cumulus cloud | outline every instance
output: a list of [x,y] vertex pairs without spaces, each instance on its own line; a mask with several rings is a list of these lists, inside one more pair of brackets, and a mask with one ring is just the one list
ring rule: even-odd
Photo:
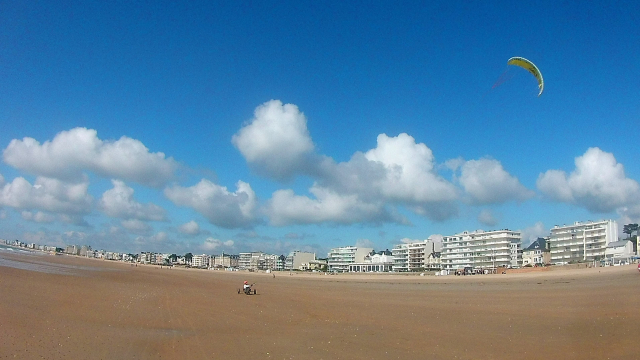
[[[616,210],[620,218],[617,223],[621,226],[627,224],[640,223],[640,200],[635,204],[631,205],[622,207]],[[621,229],[620,232],[621,234]]]
[[473,203],[480,204],[492,204],[503,203],[514,200],[517,201],[523,201],[532,197],[535,193],[521,185],[517,178],[511,175],[505,170],[499,161],[492,159],[482,158],[484,159],[466,161],[460,167],[461,174],[458,180],[468,195],[470,195]]
[[119,180],[112,180],[113,188],[104,192],[98,204],[98,208],[110,217],[130,219],[144,220],[161,221],[165,220],[165,210],[162,208],[152,203],[144,205],[134,200],[133,196],[134,190],[123,182]]
[[115,141],[104,141],[98,138],[96,130],[81,128],[76,128],[58,133],[53,140],[41,144],[33,138],[26,137],[21,140],[13,139],[3,152],[4,161],[11,166],[28,172],[32,174],[66,180],[76,180],[82,177],[83,171],[91,171],[98,175],[111,178],[118,178],[151,186],[161,186],[173,177],[178,164],[171,158],[166,158],[162,152],[151,153],[140,141],[124,136]]
[[632,206],[640,201],[640,187],[636,181],[626,177],[623,165],[617,162],[613,154],[605,152],[597,148],[590,148],[581,156],[575,158],[575,169],[568,175],[562,170],[551,170],[539,175],[537,182],[538,189],[548,198],[552,200],[574,204],[585,208],[593,213],[607,213],[626,206]]
[[356,242],[355,246],[359,248],[371,248],[375,249],[376,246],[375,245],[371,240],[367,239],[358,239]]
[[133,242],[133,245],[137,246],[138,248],[145,249],[145,251],[166,251],[166,249],[173,245],[167,233],[163,232],[159,232],[150,236],[137,236]]
[[377,147],[367,152],[364,157],[371,162],[383,164],[385,171],[384,176],[375,180],[374,184],[378,187],[382,195],[393,201],[416,203],[437,202],[454,200],[457,196],[454,186],[438,175],[434,170],[434,157],[431,150],[424,144],[417,144],[413,137],[403,133],[395,137],[390,137],[385,134],[380,134],[377,139]]
[[498,220],[494,215],[491,210],[487,209],[482,209],[479,214],[478,217],[478,221],[483,224],[487,226],[493,226],[497,225],[498,221]]
[[523,244],[523,248],[528,246],[540,237],[546,237],[550,235],[550,230],[546,228],[542,222],[536,222],[535,224],[522,230],[521,235]]
[[349,224],[359,222],[377,222],[390,221],[406,223],[406,220],[388,211],[381,202],[365,202],[360,200],[356,194],[344,195],[338,194],[326,188],[312,187],[309,191],[315,196],[315,200],[306,196],[295,195],[292,190],[279,190],[274,192],[266,207],[266,212],[270,219],[271,224],[278,226],[331,222],[341,224]]
[[377,147],[365,153],[356,152],[348,162],[336,163],[331,159],[326,157],[319,162],[315,171],[318,180],[309,191],[314,197],[296,195],[290,190],[281,190],[274,193],[267,207],[267,213],[272,223],[279,225],[309,223],[332,222],[347,224],[358,222],[388,222],[409,223],[404,217],[397,214],[396,206],[403,206],[418,214],[437,220],[444,220],[456,214],[457,210],[455,203],[458,195],[455,187],[435,172],[433,153],[425,144],[417,144],[411,136],[403,133],[394,138],[381,133],[377,140]]
[[152,229],[152,227],[148,224],[140,220],[136,219],[126,219],[128,220],[123,220],[121,221],[121,225],[126,229],[133,233],[140,234],[144,234],[149,233]]
[[22,210],[21,215],[24,220],[31,221],[39,223],[50,223],[52,222],[56,219],[53,215],[45,213],[39,211],[34,214],[33,212],[29,211],[23,211]]
[[283,104],[278,100],[271,100],[256,108],[253,119],[232,137],[232,142],[241,153],[249,164],[259,172],[275,179],[282,180],[288,179],[306,167],[309,161],[309,156],[313,156],[314,146],[306,125],[307,120],[303,113],[299,111],[298,107],[292,104]]
[[200,247],[203,251],[210,251],[208,252],[214,251],[220,248],[226,248],[228,249],[233,247],[235,241],[231,240],[223,241],[221,240],[209,237],[203,243]]
[[178,227],[178,231],[184,234],[191,235],[198,235],[200,232],[200,228],[196,221],[190,221],[190,222],[183,224]]
[[6,206],[22,210],[41,210],[46,212],[73,215],[84,215],[91,211],[93,199],[87,192],[88,186],[88,181],[77,183],[68,183],[55,179],[43,177],[37,177],[33,186],[25,179],[21,177],[17,177],[11,182],[4,185],[0,192],[0,205]]
[[190,187],[173,186],[165,189],[164,193],[167,198],[177,205],[184,206],[192,208],[207,218],[213,224],[225,228],[234,228],[251,226],[255,224],[257,220],[256,215],[257,199],[255,193],[249,184],[238,180],[236,185],[237,191],[232,193],[228,191],[226,187],[217,185],[206,179],[202,179],[198,184]]

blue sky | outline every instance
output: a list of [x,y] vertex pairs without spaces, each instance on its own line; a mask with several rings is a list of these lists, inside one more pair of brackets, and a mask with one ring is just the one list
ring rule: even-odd
[[[0,3],[0,148],[0,237],[47,244],[87,244],[108,250],[213,253],[257,250],[283,254],[295,249],[315,251],[322,257],[330,247],[358,244],[384,250],[400,242],[481,229],[523,230],[524,243],[547,234],[552,225],[612,218],[623,224],[640,221],[640,175],[637,127],[640,117],[640,41],[640,5],[634,2],[430,2],[189,2],[4,2]],[[537,81],[526,71],[505,64],[511,56],[522,56],[536,63],[545,78],[545,92],[537,98]],[[491,88],[506,71],[507,82]]]

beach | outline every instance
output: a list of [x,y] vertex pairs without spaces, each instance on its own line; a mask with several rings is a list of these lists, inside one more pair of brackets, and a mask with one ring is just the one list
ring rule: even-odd
[[[409,359],[532,359],[551,358],[574,359],[630,359],[639,357],[640,300],[640,276],[635,265],[502,275],[452,276],[360,275],[328,275],[278,272],[274,274],[169,268],[63,256],[2,253],[0,265],[0,358],[39,359]],[[256,295],[237,294],[244,280],[255,283]],[[16,263],[33,265],[20,267]]]

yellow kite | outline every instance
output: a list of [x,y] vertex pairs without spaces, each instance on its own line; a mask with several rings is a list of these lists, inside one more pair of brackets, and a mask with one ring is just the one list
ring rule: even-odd
[[507,65],[515,65],[523,68],[530,72],[537,79],[539,86],[539,92],[538,97],[542,94],[544,87],[544,83],[542,75],[537,66],[530,61],[524,58],[520,57],[513,57],[508,60]]

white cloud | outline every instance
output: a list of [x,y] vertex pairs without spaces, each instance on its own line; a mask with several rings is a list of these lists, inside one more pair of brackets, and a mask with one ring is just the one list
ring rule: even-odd
[[[625,224],[640,223],[640,201],[636,202],[638,203],[616,209],[620,218],[618,221],[618,226],[624,226]],[[620,232],[621,232],[621,227]]]
[[233,193],[229,192],[226,187],[220,186],[213,183],[203,178],[199,183],[191,187],[173,186],[164,190],[165,196],[177,205],[182,206],[190,207],[204,216],[212,223],[218,226],[226,228],[234,228],[250,226],[256,224],[256,218],[255,213],[257,205],[256,195],[248,183],[238,181],[236,185],[237,191]]
[[288,179],[307,166],[309,156],[313,154],[314,146],[308,131],[304,114],[299,111],[298,107],[292,104],[283,104],[278,100],[272,100],[257,107],[254,113],[254,118],[232,137],[232,142],[242,154],[250,165],[263,174],[279,180]]
[[274,192],[266,207],[266,212],[272,224],[278,226],[282,226],[294,224],[305,224],[329,222],[344,224],[349,224],[359,222],[375,222],[388,221],[405,222],[407,221],[396,218],[386,210],[382,203],[366,202],[361,201],[356,194],[340,195],[328,189],[314,186],[309,190],[315,197],[315,199],[304,196],[295,195],[292,190],[279,190]]
[[196,235],[200,233],[200,228],[198,224],[193,220],[189,222],[181,225],[178,227],[179,232],[190,235]]
[[478,216],[478,221],[483,224],[487,226],[494,226],[498,224],[498,220],[494,215],[491,210],[487,209],[482,209]]
[[121,225],[126,229],[134,233],[140,234],[144,234],[150,232],[153,228],[148,224],[140,220],[136,219],[126,219],[128,220],[123,220],[121,221]]
[[141,249],[145,249],[145,251],[166,251],[169,247],[173,245],[167,233],[163,232],[159,232],[155,234],[150,236],[137,236],[132,244],[136,246]]
[[177,167],[177,163],[171,158],[166,158],[162,152],[151,153],[140,141],[123,136],[118,141],[103,141],[98,138],[96,130],[81,128],[76,128],[58,133],[53,140],[41,144],[33,138],[26,137],[21,140],[13,139],[3,152],[4,161],[14,167],[33,174],[67,180],[76,180],[82,178],[82,171],[91,171],[101,176],[112,178],[118,178],[152,186],[160,186],[170,179]]
[[463,188],[471,197],[473,202],[479,204],[489,204],[502,203],[513,200],[518,201],[523,201],[532,197],[535,193],[521,185],[517,178],[505,171],[501,163],[497,160],[484,158],[484,159],[466,161],[460,166],[461,173],[459,181]]
[[21,215],[24,220],[31,221],[39,223],[50,223],[52,222],[56,219],[53,215],[45,213],[39,211],[34,214],[33,212],[27,211],[23,211],[22,210]]
[[208,237],[200,247],[203,251],[210,251],[208,252],[214,251],[220,248],[225,248],[229,249],[233,247],[234,245],[234,241],[232,240],[223,241],[218,239],[213,238],[209,238]]
[[373,248],[375,251],[375,245],[371,240],[367,239],[358,239],[356,242],[355,246],[359,248]]
[[368,151],[365,156],[368,161],[382,163],[386,171],[383,178],[375,179],[374,185],[377,185],[382,195],[392,201],[415,203],[421,203],[450,201],[456,199],[457,195],[454,186],[438,175],[434,170],[434,157],[431,150],[424,144],[416,144],[414,138],[403,133],[395,137],[390,137],[385,134],[380,134],[377,139],[377,148]]
[[583,155],[575,159],[575,169],[568,175],[562,170],[550,170],[540,175],[537,181],[537,187],[545,196],[552,200],[574,204],[585,208],[592,212],[601,213],[610,212],[625,206],[631,206],[640,202],[640,187],[636,181],[626,177],[623,165],[617,162],[613,154],[605,152],[598,148],[589,148]]
[[25,178],[19,177],[4,185],[0,192],[0,205],[11,207],[22,210],[40,210],[55,213],[74,215],[82,215],[90,212],[93,200],[91,196],[87,193],[88,182],[74,183],[66,183],[56,179],[42,177],[38,177],[33,186]]
[[402,223],[409,223],[405,218],[396,214],[395,206],[403,205],[415,213],[437,220],[443,220],[457,214],[455,203],[457,192],[454,186],[438,175],[434,169],[434,159],[431,151],[425,144],[416,144],[414,139],[405,133],[392,138],[382,133],[378,138],[378,147],[367,152],[354,154],[350,161],[336,164],[331,158],[325,158],[319,163],[316,172],[318,180],[309,191],[315,198],[294,195],[292,190],[281,190],[274,193],[267,207],[267,213],[273,223],[279,225],[295,223],[310,223],[333,222],[347,224],[358,222],[375,222],[390,221]]
[[4,175],[0,174],[0,186],[3,186],[4,185],[4,181],[5,181],[3,176]]
[[542,222],[536,222],[534,225],[526,228],[521,231],[522,240],[523,244],[523,248],[528,246],[540,237],[546,237],[550,235],[550,230],[546,228]]
[[133,196],[134,190],[123,182],[119,180],[112,180],[113,188],[104,192],[98,204],[98,208],[110,217],[121,218],[128,218],[140,220],[144,220],[161,221],[165,220],[165,210],[162,208],[152,203],[144,205],[134,200]]

